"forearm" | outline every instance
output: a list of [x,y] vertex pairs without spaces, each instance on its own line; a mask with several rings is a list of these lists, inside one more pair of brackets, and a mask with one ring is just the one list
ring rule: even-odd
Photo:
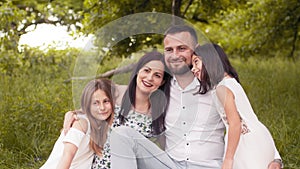
[[58,169],[69,169],[73,160],[74,157],[76,153],[78,148],[73,144],[71,143],[66,142],[65,144],[64,142],[64,148],[62,157],[59,162],[57,168]]
[[58,164],[57,169],[69,169],[71,165],[73,159],[74,158],[69,155],[63,155],[63,156],[60,160]]
[[228,159],[232,160],[234,159],[234,155],[236,151],[240,138],[241,131],[241,127],[240,123],[234,123],[230,125],[229,124],[228,135],[228,139],[227,148],[226,150],[224,159]]

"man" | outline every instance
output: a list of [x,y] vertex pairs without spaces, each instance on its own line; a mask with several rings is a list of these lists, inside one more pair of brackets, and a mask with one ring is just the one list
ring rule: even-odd
[[164,40],[164,51],[166,64],[173,74],[174,78],[171,87],[171,93],[170,104],[165,121],[166,129],[166,150],[172,159],[175,159],[179,168],[220,168],[222,160],[224,145],[223,137],[225,128],[216,110],[212,105],[212,101],[210,92],[204,95],[196,94],[199,89],[199,82],[190,71],[191,59],[195,47],[198,43],[196,34],[193,29],[187,26],[174,26],[167,30]]
[[[215,108],[212,104],[210,92],[204,95],[196,94],[199,89],[199,82],[193,75],[190,70],[192,55],[195,47],[198,43],[196,32],[193,28],[183,25],[170,27],[166,32],[164,39],[164,52],[166,64],[173,74],[173,78],[171,84],[171,91],[169,107],[165,119],[165,124],[166,128],[165,135],[165,151],[161,150],[153,143],[135,131],[125,127],[121,127],[112,132],[111,137],[111,157],[113,169],[126,168],[140,168],[144,169],[151,168],[155,169],[157,168],[206,169],[210,168],[215,169],[221,169],[224,147],[224,142],[223,140],[225,128]],[[279,161],[270,162],[269,169],[273,169],[280,168]]]

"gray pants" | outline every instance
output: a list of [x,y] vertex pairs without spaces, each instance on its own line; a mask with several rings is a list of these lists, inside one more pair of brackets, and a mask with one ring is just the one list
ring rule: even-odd
[[[173,160],[170,156],[151,141],[146,138],[134,129],[122,126],[114,129],[113,130],[110,137],[111,155],[111,169],[172,169],[205,169],[212,168],[205,165],[194,164],[186,161],[179,161]],[[219,169],[219,167],[213,169]]]
[[110,139],[111,155],[111,169],[138,169],[136,168],[145,169],[175,169],[177,168],[172,159],[162,150],[158,146],[135,130],[128,127],[122,126],[114,129],[111,133]]

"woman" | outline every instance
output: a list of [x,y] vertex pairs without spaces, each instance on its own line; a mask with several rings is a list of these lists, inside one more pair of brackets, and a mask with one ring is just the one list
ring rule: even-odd
[[[165,129],[164,124],[164,120],[167,107],[168,107],[170,91],[170,81],[171,77],[166,68],[164,63],[164,59],[162,54],[158,52],[150,52],[141,57],[133,70],[130,79],[129,84],[123,96],[119,112],[116,112],[116,117],[118,113],[118,118],[114,122],[114,127],[122,125],[130,127],[138,131],[147,138],[151,138],[153,136],[161,134]],[[92,168],[95,169],[106,168],[110,168],[110,151],[109,144],[107,144],[107,148],[102,157],[97,155],[95,157]]]
[[109,127],[112,123],[114,116],[113,109],[114,111],[114,99],[113,97],[115,89],[114,85],[110,81],[106,79],[99,79],[97,80],[92,80],[86,85],[81,97],[81,113],[78,112],[77,116],[78,120],[75,121],[69,131],[66,135],[62,132],[60,136],[56,142],[52,151],[48,159],[41,169],[51,169],[56,168],[63,169],[76,168],[80,169],[85,168],[91,168],[93,156],[94,152],[101,157],[104,144],[107,138],[107,132]]
[[281,159],[279,153],[278,153],[271,135],[267,128],[258,120],[242,87],[239,82],[238,74],[231,65],[228,58],[220,46],[210,44],[206,44],[202,46],[198,46],[195,50],[195,54],[192,58],[192,62],[193,66],[192,71],[196,77],[200,80],[200,88],[199,93],[204,94],[209,90],[213,89],[213,99],[219,113],[226,127],[225,146],[225,154],[222,169],[254,169],[267,169],[273,160],[274,160],[282,165]]
[[[145,131],[140,131],[145,134],[143,135],[150,138],[152,134],[157,135],[161,133],[165,130],[164,125],[164,117],[168,106],[170,91],[170,81],[171,77],[169,73],[168,74],[164,63],[164,59],[162,54],[158,52],[152,52],[145,55],[140,59],[132,73],[128,87],[123,97],[121,107],[121,111],[119,117],[121,124],[127,124],[128,119],[137,114],[145,116],[146,124],[150,124],[141,128],[149,128]],[[164,101],[161,105],[156,105]],[[152,93],[156,90],[156,94]],[[150,97],[151,93],[153,95]],[[159,102],[154,101],[159,100]]]

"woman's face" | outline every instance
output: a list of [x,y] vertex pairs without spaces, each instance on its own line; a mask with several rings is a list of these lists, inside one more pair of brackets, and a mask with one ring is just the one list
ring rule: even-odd
[[95,91],[92,97],[91,108],[91,113],[94,118],[98,120],[106,120],[113,112],[112,104],[112,100],[109,99],[103,90],[98,89],[98,90]]
[[201,57],[194,55],[192,57],[192,64],[193,66],[191,70],[193,72],[194,76],[198,78],[200,81],[201,79],[202,63]]
[[139,71],[137,77],[137,90],[145,94],[149,94],[158,89],[163,83],[164,70],[164,66],[162,62],[157,60],[153,60],[145,64]]

